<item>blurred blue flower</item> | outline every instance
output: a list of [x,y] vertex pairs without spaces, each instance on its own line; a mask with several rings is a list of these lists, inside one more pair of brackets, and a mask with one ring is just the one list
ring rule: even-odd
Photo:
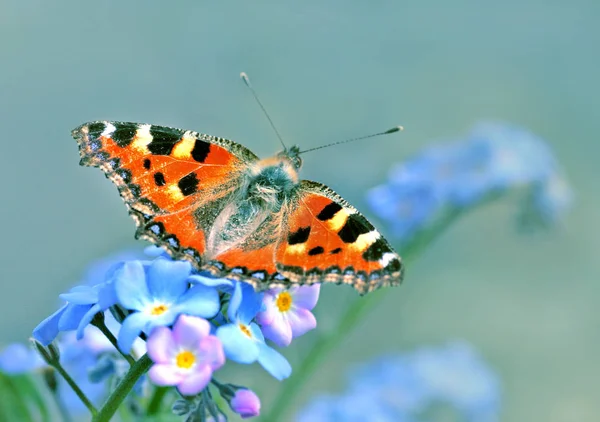
[[[60,351],[60,363],[90,400],[96,405],[100,405],[107,395],[108,385],[90,377],[90,370],[97,364],[98,360],[104,353],[114,351],[114,347],[97,328],[90,326],[84,329],[84,334],[79,340],[74,332],[64,333],[58,341],[58,347]],[[87,412],[86,408],[68,384],[62,377],[58,377],[58,395],[70,411],[76,414]],[[105,377],[99,380],[105,381]]]
[[498,420],[500,409],[500,386],[497,376],[481,359],[470,345],[457,341],[438,348],[424,348],[407,355],[383,357],[366,364],[354,371],[350,378],[347,391],[341,396],[326,395],[318,397],[299,413],[297,420],[301,422],[315,421],[330,422],[341,420],[350,421],[377,420],[382,422],[435,420],[435,414],[429,411],[442,404],[449,407],[459,415],[458,420],[473,422],[493,422]]
[[27,345],[19,343],[14,343],[5,347],[0,353],[0,372],[9,375],[17,375],[31,372],[47,365],[46,364],[36,350],[35,350]]
[[387,183],[373,188],[367,194],[368,203],[375,214],[389,224],[392,235],[404,242],[408,242],[421,229],[427,226],[446,208],[465,208],[476,204],[491,194],[500,193],[516,188],[535,188],[526,205],[542,219],[548,222],[556,222],[570,206],[572,195],[566,181],[561,175],[556,161],[547,144],[537,136],[517,127],[496,123],[482,123],[475,126],[471,132],[463,139],[438,144],[428,148],[416,156],[392,168]]
[[379,217],[387,221],[392,235],[400,239],[410,239],[417,231],[428,223],[439,209],[439,200],[434,191],[429,184],[416,182],[402,185],[381,185],[371,189],[367,193],[367,200],[370,206]]
[[216,289],[200,284],[195,284],[190,288],[188,278],[191,273],[191,266],[188,262],[167,260],[159,257],[147,268],[139,261],[128,261],[115,275],[115,289],[118,303],[125,308],[132,311],[123,322],[118,337],[119,348],[124,352],[128,353],[133,343],[142,331],[149,334],[154,327],[172,325],[180,314],[185,314],[207,318],[211,318],[215,316],[220,308],[219,294]]
[[262,307],[263,294],[255,292],[252,286],[246,283],[237,282],[229,303],[228,312],[229,323],[219,327],[216,332],[217,337],[221,340],[227,358],[240,363],[248,364],[258,361],[271,375],[280,380],[287,378],[291,373],[291,366],[284,357],[265,343],[264,337],[257,324],[253,320]]

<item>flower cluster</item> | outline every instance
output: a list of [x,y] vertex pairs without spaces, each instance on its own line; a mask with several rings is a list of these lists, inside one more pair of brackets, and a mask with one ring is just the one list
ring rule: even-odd
[[424,348],[409,354],[379,358],[358,368],[350,377],[347,390],[340,396],[324,395],[315,398],[297,417],[298,422],[320,421],[324,422],[377,420],[383,422],[410,422],[442,420],[460,420],[478,422],[493,422],[499,420],[500,404],[500,384],[497,377],[480,358],[471,346],[462,342],[456,342],[437,348]]
[[522,210],[519,214],[523,223],[551,224],[557,221],[570,206],[572,199],[572,193],[548,145],[540,138],[520,128],[494,123],[483,123],[474,127],[464,139],[440,143],[426,149],[416,156],[393,167],[390,172],[387,183],[375,187],[368,192],[367,199],[374,213],[389,224],[391,234],[406,244],[421,230],[431,225],[444,211],[466,209],[494,195],[516,190],[523,192]]
[[[217,419],[225,414],[216,405],[211,395],[215,390],[224,398],[234,412],[245,418],[259,415],[260,403],[257,395],[247,388],[218,382],[212,375],[229,360],[244,364],[257,362],[278,381],[290,376],[292,369],[287,360],[269,344],[288,346],[293,339],[316,327],[316,321],[311,311],[317,303],[320,289],[319,285],[270,290],[259,294],[248,284],[227,279],[217,279],[194,271],[188,262],[172,260],[152,247],[146,252],[155,259],[114,261],[109,265],[95,267],[104,272],[104,278],[92,277],[94,284],[77,286],[60,297],[67,302],[34,329],[33,335],[39,347],[49,346],[59,336],[60,364],[67,367],[71,361],[78,362],[74,377],[94,403],[104,398],[107,391],[107,379],[119,380],[128,369],[126,358],[132,363],[146,352],[152,363],[147,374],[150,383],[158,387],[175,386],[185,404],[180,403],[172,410],[177,414],[201,420],[210,415]],[[46,364],[23,346],[12,345],[0,357],[0,369],[4,372],[28,372]],[[95,381],[93,395],[88,386],[91,381]],[[98,342],[99,333],[103,341]]]

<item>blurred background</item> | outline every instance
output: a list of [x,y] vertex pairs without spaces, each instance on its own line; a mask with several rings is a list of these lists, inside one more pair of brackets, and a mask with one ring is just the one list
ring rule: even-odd
[[[597,304],[600,292],[598,162],[600,3],[591,0],[482,2],[471,0],[415,2],[383,1],[226,2],[180,1],[172,7],[163,2],[2,1],[0,5],[0,173],[2,177],[0,268],[0,346],[27,338],[35,325],[59,306],[57,295],[77,283],[91,261],[127,248],[144,247],[133,239],[134,227],[114,186],[96,169],[81,168],[71,129],[86,121],[102,119],[143,122],[191,129],[241,142],[260,156],[273,155],[281,146],[238,74],[246,71],[287,143],[306,148],[404,125],[404,133],[306,154],[302,177],[326,183],[369,216],[364,197],[367,189],[383,181],[389,168],[435,140],[463,135],[476,120],[494,118],[522,125],[549,141],[575,190],[576,204],[559,229],[525,236],[516,233],[511,221],[512,203],[502,201],[480,209],[458,222],[410,266],[403,287],[390,289],[384,300],[328,359],[295,400],[297,410],[316,392],[343,390],[346,369],[366,359],[460,338],[472,344],[502,378],[503,421],[597,421],[600,414],[599,381],[600,323]],[[342,306],[356,295],[350,288],[327,286],[317,309],[320,328],[297,340],[286,353],[292,364]],[[265,409],[280,384],[262,371],[231,364],[229,378],[260,391]]]

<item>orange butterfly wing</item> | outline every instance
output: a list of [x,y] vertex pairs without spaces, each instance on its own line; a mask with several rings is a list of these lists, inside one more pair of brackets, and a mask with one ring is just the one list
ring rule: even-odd
[[399,256],[375,228],[354,208],[329,188],[319,183],[303,180],[300,184],[297,195],[269,220],[256,231],[256,238],[262,240],[261,247],[253,247],[251,243],[240,245],[217,256],[214,263],[220,269],[226,268],[232,277],[249,283],[258,289],[275,286],[286,287],[296,284],[310,284],[324,282],[350,284],[362,294],[372,291],[380,287],[400,284],[403,274],[403,266]]
[[402,281],[403,267],[400,257],[376,229],[353,207],[331,189],[320,183],[304,180],[300,184],[299,197],[295,207],[287,217],[287,233],[282,238],[276,249],[275,260],[278,271],[293,283],[307,283],[328,282],[350,284],[363,294],[384,286],[397,285]]
[[122,122],[97,121],[84,124],[72,131],[73,137],[78,141],[82,165],[102,168],[107,178],[115,183],[138,227],[136,236],[165,247],[174,258],[189,260],[200,268],[205,250],[205,237],[219,211],[229,202],[229,198],[238,187],[240,178],[247,165],[258,159],[252,152],[240,145],[224,139],[189,131],[152,125]]

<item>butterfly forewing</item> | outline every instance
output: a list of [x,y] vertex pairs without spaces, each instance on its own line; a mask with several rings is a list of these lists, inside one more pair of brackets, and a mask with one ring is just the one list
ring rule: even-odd
[[138,226],[137,236],[151,241],[167,248],[174,257],[189,259],[200,268],[205,247],[205,235],[220,208],[226,205],[239,184],[239,178],[248,164],[258,159],[254,154],[239,144],[220,138],[189,131],[159,126],[125,122],[98,121],[87,123],[75,129],[72,134],[78,141],[82,165],[100,167],[108,178],[114,182]]

